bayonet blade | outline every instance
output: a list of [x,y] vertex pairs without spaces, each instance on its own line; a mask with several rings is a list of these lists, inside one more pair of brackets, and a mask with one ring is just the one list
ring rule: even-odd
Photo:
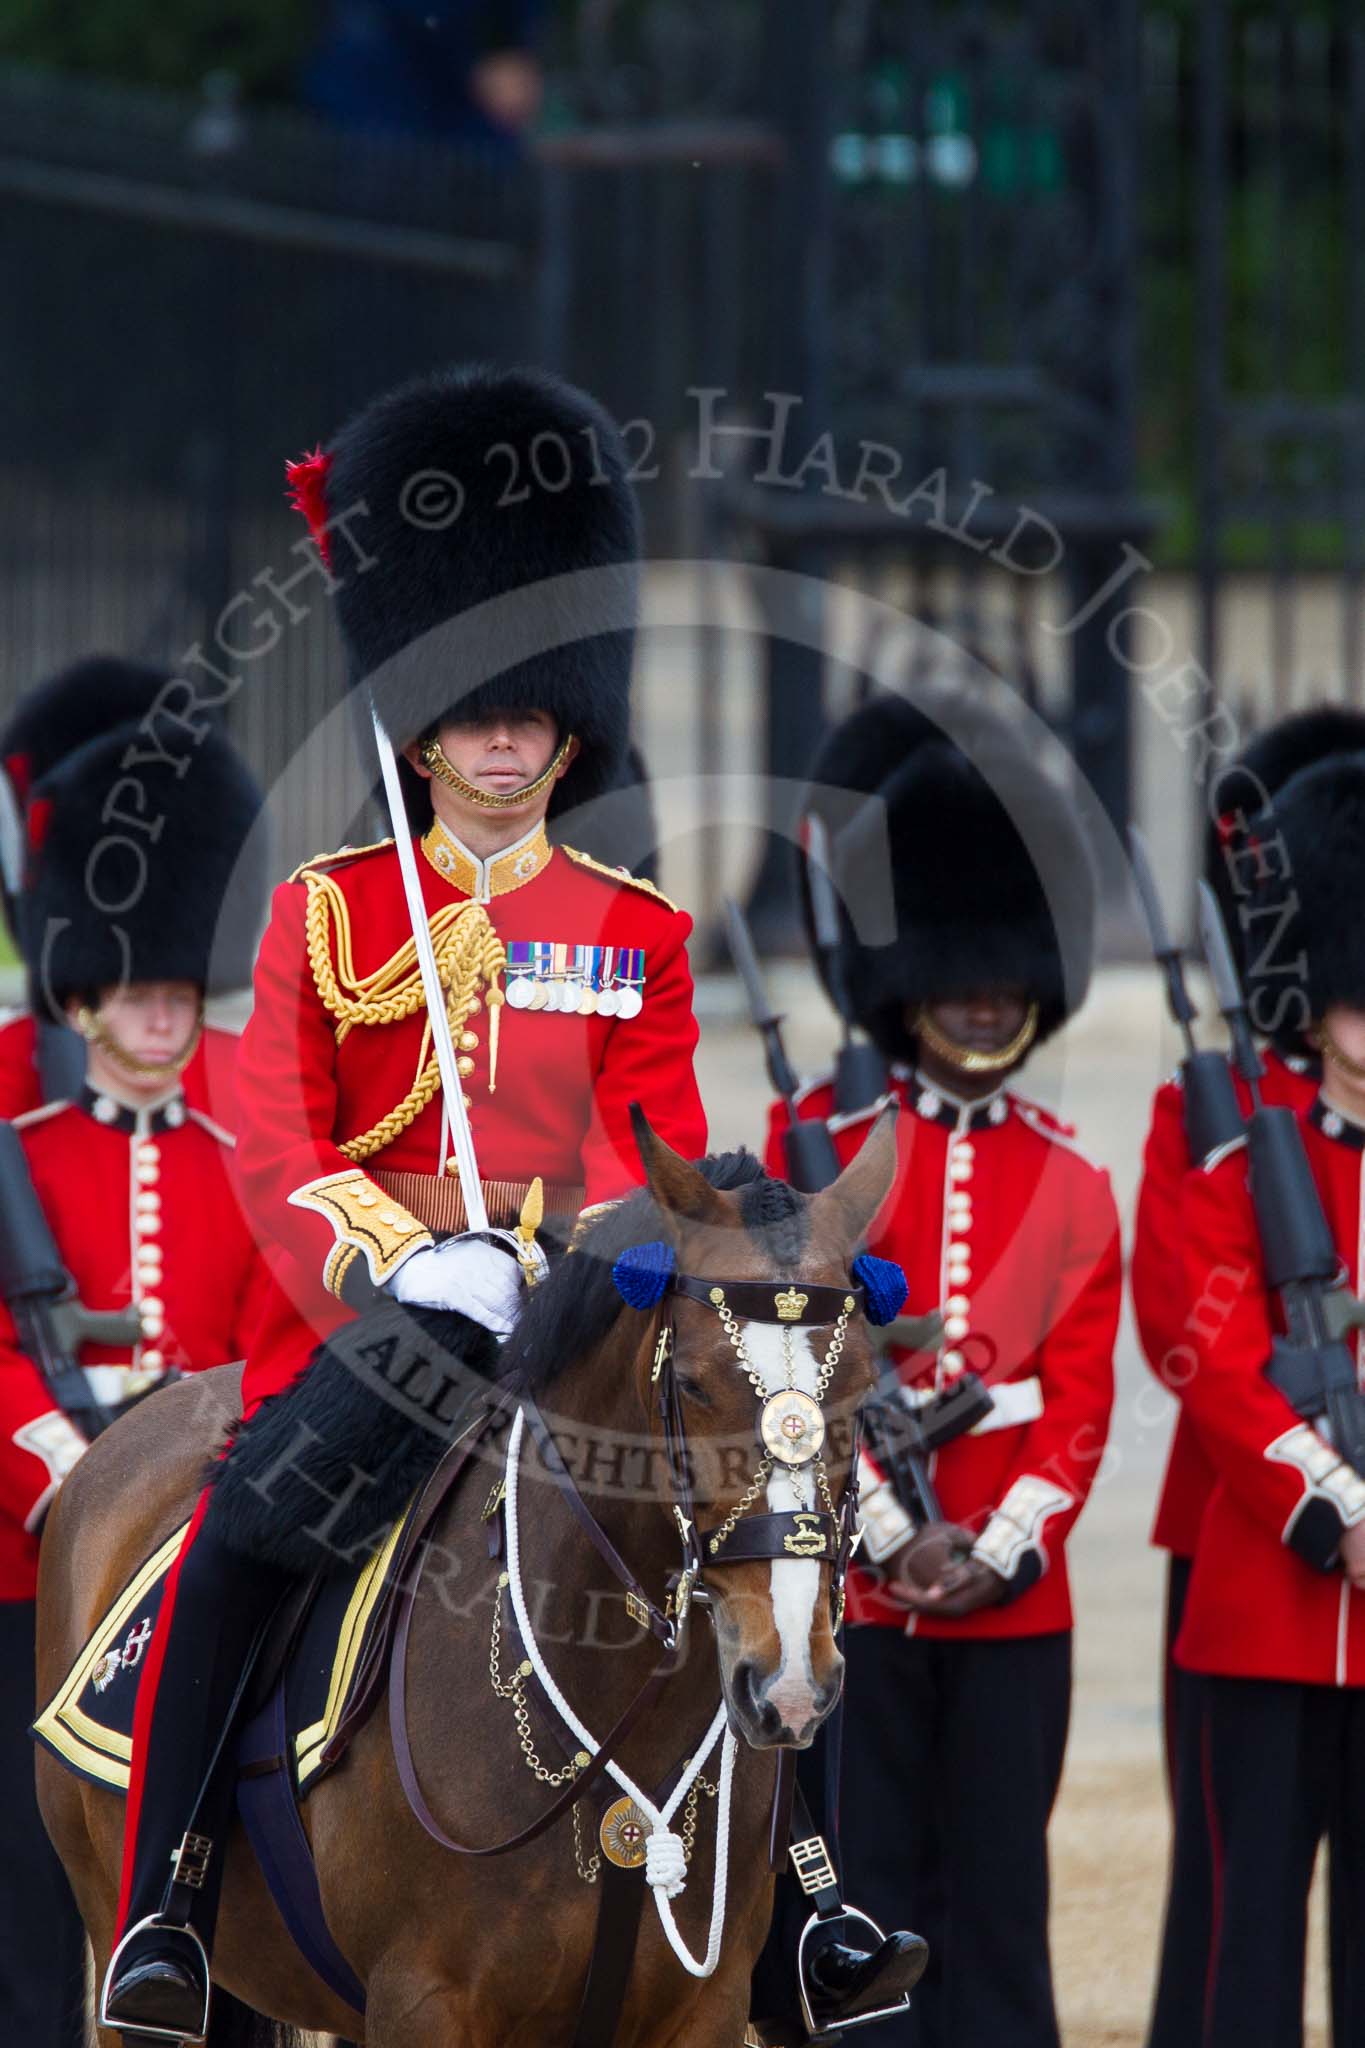
[[1147,926],[1154,956],[1159,962],[1175,955],[1177,950],[1171,939],[1151,863],[1150,852],[1143,833],[1137,826],[1129,825],[1128,839],[1135,883]]
[[1229,1018],[1243,1011],[1244,1003],[1239,977],[1216,896],[1206,881],[1200,880],[1198,887],[1198,918],[1203,949],[1220,1012]]
[[734,966],[744,986],[753,1024],[761,1031],[767,1031],[782,1020],[773,1009],[743,910],[735,899],[726,897],[725,904],[728,942]]
[[838,895],[830,872],[830,845],[828,829],[824,820],[813,813],[806,818],[804,834],[807,877],[816,947],[823,953],[836,953],[840,945],[841,933]]

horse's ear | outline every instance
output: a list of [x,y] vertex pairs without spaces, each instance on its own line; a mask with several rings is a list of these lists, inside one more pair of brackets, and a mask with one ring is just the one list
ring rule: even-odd
[[880,1112],[861,1148],[835,1182],[812,1197],[810,1217],[813,1231],[832,1238],[851,1248],[862,1242],[873,1219],[889,1193],[895,1177],[898,1104],[893,1100]]
[[724,1225],[731,1215],[721,1195],[691,1163],[686,1161],[655,1133],[638,1102],[629,1107],[633,1132],[650,1191],[666,1218],[674,1218],[681,1222]]

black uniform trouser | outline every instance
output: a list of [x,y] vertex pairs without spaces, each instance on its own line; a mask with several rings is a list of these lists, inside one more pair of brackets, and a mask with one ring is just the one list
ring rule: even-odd
[[122,1932],[163,1908],[171,1857],[188,1829],[209,1836],[213,1843],[205,1884],[192,1896],[190,1919],[207,1946],[211,1944],[235,1799],[235,1774],[230,1753],[223,1756],[204,1789],[241,1677],[259,1633],[269,1620],[290,1582],[285,1573],[228,1549],[217,1533],[212,1496],[179,1561],[163,1649],[153,1642],[154,1693],[139,1700],[135,1728],[134,1771],[140,1784],[134,1842],[124,1845],[128,1890]]
[[35,1787],[35,1752],[29,1729],[35,1710],[35,1605],[26,1601],[0,1603],[0,1792],[3,1796],[4,1822],[0,1843],[0,2042],[19,2048],[80,2048],[84,2041],[85,1936],[75,1902],[38,1810]]
[[888,1924],[911,1924],[930,1941],[931,1961],[907,2016],[860,2030],[862,2048],[1058,2048],[1047,1927],[1049,1893],[1046,1833],[1065,1753],[1071,1690],[1070,1632],[1010,1640],[925,1640],[870,1625],[849,1630],[841,1822],[847,1896]]
[[1334,1992],[1337,2048],[1354,2048],[1365,2040],[1365,1690],[1213,1676],[1205,1680],[1208,1776],[1215,1877],[1213,1951],[1203,2048],[1301,2048],[1307,1901],[1318,1846],[1331,1827],[1334,1914],[1339,1934]]
[[1148,2048],[1202,2048],[1214,1910],[1214,1868],[1205,1781],[1205,1678],[1176,1667],[1172,1654],[1182,1621],[1192,1561],[1173,1556],[1169,1560],[1166,1619],[1165,1719],[1166,1757],[1172,1809],[1172,1842],[1164,1927]]

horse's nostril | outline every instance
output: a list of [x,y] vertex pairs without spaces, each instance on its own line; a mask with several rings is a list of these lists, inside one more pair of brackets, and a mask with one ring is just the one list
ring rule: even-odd
[[756,1680],[755,1666],[751,1660],[745,1659],[736,1664],[734,1672],[734,1685],[737,1702],[747,1711],[757,1716],[761,1713],[758,1684]]

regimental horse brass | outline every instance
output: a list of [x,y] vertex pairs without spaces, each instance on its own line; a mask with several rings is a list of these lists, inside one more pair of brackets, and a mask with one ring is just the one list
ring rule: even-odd
[[789,1468],[796,1468],[810,1463],[821,1454],[826,1436],[825,1421],[817,1400],[799,1389],[789,1388],[772,1395],[764,1404],[759,1417],[759,1433],[764,1448],[777,1463]]
[[792,1288],[775,1294],[775,1305],[779,1322],[790,1322],[799,1321],[808,1304],[809,1296]]
[[635,1802],[628,1797],[622,1797],[608,1808],[600,1823],[599,1838],[603,1853],[614,1866],[628,1870],[640,1868],[646,1862],[646,1847],[651,1831],[650,1824]]
[[784,1548],[790,1554],[800,1557],[813,1557],[823,1555],[827,1546],[819,1515],[808,1512],[797,1512],[793,1517],[798,1526],[796,1530],[786,1535],[783,1540]]

